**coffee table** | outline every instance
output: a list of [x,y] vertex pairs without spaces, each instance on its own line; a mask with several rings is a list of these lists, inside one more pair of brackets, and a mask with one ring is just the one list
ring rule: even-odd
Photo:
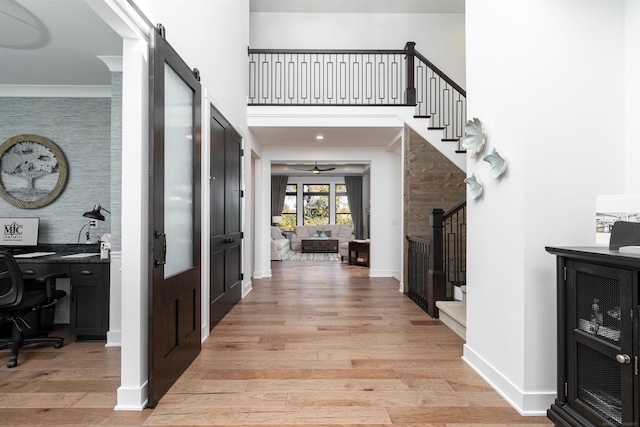
[[309,239],[301,239],[301,253],[338,253],[338,244],[339,240],[331,238],[313,238]]

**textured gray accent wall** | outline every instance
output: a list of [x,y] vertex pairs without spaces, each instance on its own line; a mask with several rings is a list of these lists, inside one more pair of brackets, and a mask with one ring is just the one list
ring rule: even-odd
[[122,199],[121,195],[122,181],[122,72],[112,72],[112,79],[111,116],[111,201],[110,206],[106,208],[111,212],[110,220],[111,224],[112,250],[117,251],[121,251],[121,237]]
[[[89,220],[81,215],[85,212],[91,210],[94,204],[99,203],[110,210],[111,200],[111,98],[32,98],[0,97],[0,144],[18,134],[36,134],[50,139],[65,153],[69,167],[69,179],[63,192],[55,201],[48,205],[37,209],[21,209],[0,198],[0,216],[40,217],[40,243],[76,243],[80,229]],[[105,212],[105,222],[98,221],[98,229],[91,229],[91,239],[95,241],[95,236],[110,232],[111,217]],[[86,240],[84,233],[81,237],[81,242]]]

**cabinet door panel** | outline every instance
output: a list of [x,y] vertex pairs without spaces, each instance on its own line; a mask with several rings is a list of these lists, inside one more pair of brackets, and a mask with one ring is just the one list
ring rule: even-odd
[[108,328],[109,294],[109,277],[108,264],[75,264],[70,267],[71,290],[70,301],[72,306],[70,318],[70,333],[80,340],[89,339],[105,339]]
[[[630,270],[588,263],[567,261],[567,336],[568,340],[567,359],[569,388],[567,397],[569,402],[585,416],[598,425],[605,423],[612,426],[631,425],[633,418],[633,405],[631,401],[633,394],[633,353],[632,339],[633,312],[632,295],[633,275]],[[628,355],[628,362],[623,361]]]

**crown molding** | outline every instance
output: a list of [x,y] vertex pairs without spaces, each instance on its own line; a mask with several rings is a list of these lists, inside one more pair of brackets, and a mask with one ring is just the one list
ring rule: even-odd
[[111,98],[111,86],[107,85],[0,85],[0,97],[55,97],[78,98]]

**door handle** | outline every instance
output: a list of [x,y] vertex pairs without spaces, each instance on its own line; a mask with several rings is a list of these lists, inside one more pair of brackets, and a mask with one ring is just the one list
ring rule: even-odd
[[617,354],[616,356],[616,360],[621,364],[627,364],[631,362],[631,358],[626,354]]
[[155,231],[154,232],[154,239],[158,239],[162,238],[163,240],[163,256],[161,260],[157,259],[154,258],[154,266],[166,265],[166,251],[167,249],[166,234],[161,232]]

